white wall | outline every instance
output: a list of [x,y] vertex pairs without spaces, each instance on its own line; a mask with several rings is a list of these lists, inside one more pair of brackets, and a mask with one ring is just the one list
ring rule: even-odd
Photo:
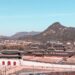
[[21,59],[2,59],[1,57],[0,62],[1,67],[2,65],[3,60],[5,62],[5,66],[9,65],[8,64],[8,61],[12,62],[11,63],[10,67],[11,66],[13,66],[13,63],[16,62],[16,66],[19,66],[21,62],[20,63]]
[[25,66],[24,65],[31,66],[35,66],[39,67],[37,66],[43,67],[47,67],[52,68],[50,67],[59,68],[66,68],[64,69],[70,68],[68,69],[72,68],[75,69],[75,65],[70,65],[58,64],[54,64],[41,62],[29,61],[25,61],[21,60],[21,65]]

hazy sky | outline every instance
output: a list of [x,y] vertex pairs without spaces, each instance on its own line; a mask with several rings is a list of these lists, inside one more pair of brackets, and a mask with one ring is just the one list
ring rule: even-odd
[[54,22],[58,21],[62,23],[63,25],[68,26],[74,26],[75,28],[75,0],[0,0],[0,35],[11,35],[15,33],[15,32],[28,31],[41,31],[45,30],[48,26]]

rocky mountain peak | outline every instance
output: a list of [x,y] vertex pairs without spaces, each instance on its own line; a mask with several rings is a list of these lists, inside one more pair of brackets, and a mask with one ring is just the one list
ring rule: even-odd
[[49,28],[53,29],[64,28],[66,27],[64,26],[59,22],[56,22],[52,24]]

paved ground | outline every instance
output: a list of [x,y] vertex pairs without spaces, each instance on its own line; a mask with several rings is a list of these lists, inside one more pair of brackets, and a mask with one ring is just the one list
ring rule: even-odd
[[27,55],[29,56],[23,56],[24,61],[25,60],[38,61],[43,62],[54,63],[58,63],[71,64],[75,64],[75,56],[69,57],[65,57],[67,58],[63,57],[61,57],[57,56],[59,57],[53,56],[41,56],[43,57],[39,56],[40,57],[36,56],[31,56]]

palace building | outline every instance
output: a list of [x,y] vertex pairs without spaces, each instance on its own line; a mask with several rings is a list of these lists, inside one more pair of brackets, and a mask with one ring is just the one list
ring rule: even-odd
[[18,50],[4,50],[0,51],[0,65],[7,66],[16,66],[21,65],[21,52]]

